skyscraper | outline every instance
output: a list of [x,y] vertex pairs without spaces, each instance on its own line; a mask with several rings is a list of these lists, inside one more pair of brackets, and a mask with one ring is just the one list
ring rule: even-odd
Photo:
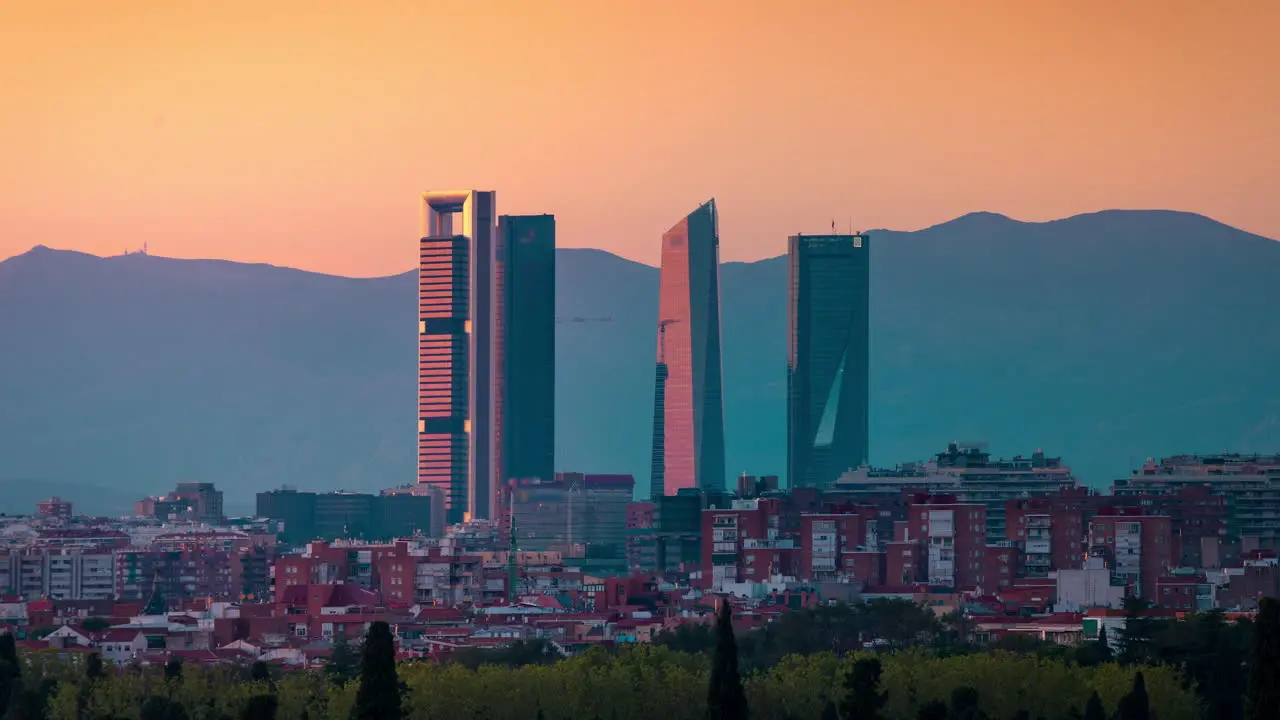
[[725,473],[720,310],[718,217],[714,200],[710,200],[663,234],[658,333],[658,349],[651,476],[651,495],[673,495],[683,488],[725,489]]
[[467,190],[423,193],[423,236],[420,241],[419,307],[418,483],[440,488],[444,493],[447,520],[452,523],[467,518],[492,518],[495,477],[503,477],[500,450],[497,445],[495,416],[501,406],[494,386],[501,386],[502,335],[497,331],[495,307],[502,299],[496,236],[495,192]]
[[834,482],[845,471],[866,463],[868,456],[869,268],[870,241],[867,235],[794,236],[789,239],[788,352],[788,473],[791,487],[824,487]]
[[498,426],[500,458],[499,466],[504,469],[503,482],[511,478],[551,480],[554,474],[555,400],[555,221],[554,215],[504,216],[498,220],[498,236],[501,250],[500,281],[503,291],[497,331],[502,337],[503,365],[496,390],[501,400]]

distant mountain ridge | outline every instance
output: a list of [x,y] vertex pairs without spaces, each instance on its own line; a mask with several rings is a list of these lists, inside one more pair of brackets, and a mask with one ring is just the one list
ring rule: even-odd
[[[1044,223],[1024,223],[991,213],[974,213],[916,232],[872,231],[872,462],[880,466],[927,457],[952,440],[986,440],[998,456],[1043,450],[1063,457],[1090,483],[1106,485],[1148,456],[1177,452],[1280,451],[1280,291],[1280,244],[1193,214],[1159,211],[1107,211]],[[77,488],[110,488],[103,498],[80,501],[118,506],[120,496],[158,493],[187,478],[217,482],[233,507],[251,508],[253,492],[287,483],[304,488],[372,490],[413,480],[416,273],[357,280],[265,265],[133,255],[109,258],[39,247],[0,264],[0,480],[35,479]],[[559,315],[612,316],[613,322],[557,326],[557,468],[594,472],[630,472],[647,485],[657,314],[658,269],[595,250],[561,249],[557,254]],[[721,267],[728,472],[785,473],[785,257]],[[0,491],[0,512],[28,512],[11,493]]]

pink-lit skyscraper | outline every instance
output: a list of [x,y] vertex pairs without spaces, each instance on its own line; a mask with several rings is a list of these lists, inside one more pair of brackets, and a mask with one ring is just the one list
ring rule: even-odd
[[721,490],[725,489],[724,420],[722,386],[718,218],[714,200],[710,200],[663,234],[651,480],[652,496],[673,495],[683,487]]
[[432,191],[423,194],[423,229],[420,244],[419,289],[418,483],[440,489],[444,494],[447,521],[454,523],[470,518],[491,518],[497,488],[492,479],[504,477],[496,431],[500,407],[495,390],[501,386],[502,337],[496,321],[501,300],[501,274],[497,251],[497,220],[494,191]]

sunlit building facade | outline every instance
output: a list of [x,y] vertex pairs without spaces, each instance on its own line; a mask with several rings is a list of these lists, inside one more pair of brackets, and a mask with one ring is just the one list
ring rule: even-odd
[[496,486],[492,478],[504,476],[497,433],[501,404],[499,397],[504,346],[496,322],[502,297],[495,192],[467,190],[423,193],[423,235],[420,241],[419,294],[418,483],[443,491],[446,516],[449,523],[492,517]]
[[676,494],[681,488],[725,489],[724,423],[722,374],[718,220],[715,202],[711,199],[663,234],[661,267],[658,342],[651,477],[651,492],[654,497]]
[[788,472],[791,487],[828,487],[845,472],[862,466],[868,461],[869,339],[869,237],[860,233],[851,235],[794,236],[789,239],[788,350]]

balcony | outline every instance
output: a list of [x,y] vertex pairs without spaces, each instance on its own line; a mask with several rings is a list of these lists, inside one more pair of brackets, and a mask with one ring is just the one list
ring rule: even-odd
[[1028,540],[1025,547],[1025,551],[1028,555],[1033,554],[1049,554],[1051,551],[1051,543],[1047,540],[1038,540],[1034,541]]
[[788,550],[797,549],[798,547],[794,539],[788,538],[783,538],[779,539],[750,539],[744,540],[743,548],[747,550]]

